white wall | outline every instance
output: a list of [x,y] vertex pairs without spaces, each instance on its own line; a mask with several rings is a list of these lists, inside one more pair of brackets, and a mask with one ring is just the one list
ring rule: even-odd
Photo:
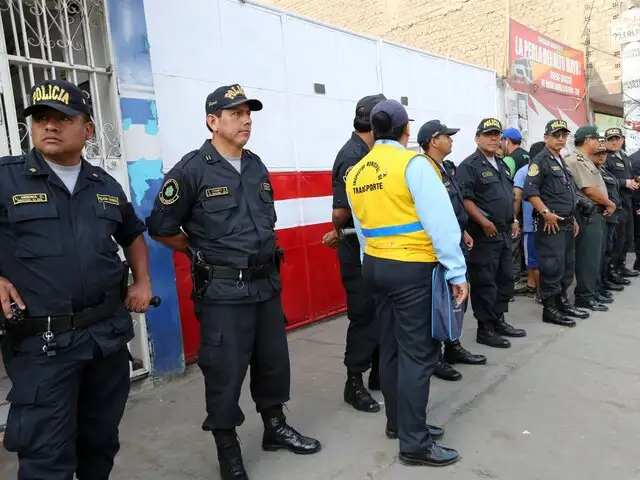
[[[408,110],[413,119],[413,140],[422,122],[436,118],[463,130],[455,137],[453,158],[457,163],[475,149],[474,129],[482,118],[497,115],[495,73],[407,48],[346,32],[274,10],[241,3],[235,0],[189,0],[189,8],[173,0],[145,0],[145,5],[165,170],[171,167],[187,152],[200,146],[209,133],[205,126],[204,104],[206,95],[222,84],[241,83],[249,95],[262,99],[265,106],[263,111],[254,113],[254,131],[248,148],[259,154],[272,171],[330,170],[337,152],[351,132],[355,103],[363,96],[382,92],[390,98],[408,97]],[[313,83],[324,83],[326,95],[314,94]]]

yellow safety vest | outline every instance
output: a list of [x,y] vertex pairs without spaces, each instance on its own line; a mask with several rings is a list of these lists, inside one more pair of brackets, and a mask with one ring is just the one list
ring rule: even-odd
[[[346,177],[346,188],[353,213],[360,223],[365,241],[365,253],[374,257],[409,262],[438,262],[431,239],[426,233],[420,221],[410,192],[406,184],[405,173],[409,161],[415,157],[417,153],[386,144],[376,144],[368,154],[353,167]],[[441,171],[424,155],[424,161],[430,162],[441,180]],[[440,208],[436,204],[432,208]]]

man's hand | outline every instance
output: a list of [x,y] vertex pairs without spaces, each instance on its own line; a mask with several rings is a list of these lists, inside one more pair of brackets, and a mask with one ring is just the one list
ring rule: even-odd
[[625,184],[626,188],[630,189],[631,190],[637,190],[640,186],[634,179],[627,179]]
[[578,224],[577,221],[574,220],[574,224],[573,229],[574,237],[577,237],[579,233],[580,229]]
[[336,230],[331,230],[333,231],[328,232],[324,235],[322,239],[322,243],[328,246],[329,248],[336,249],[338,245],[339,241],[339,236]]
[[544,224],[543,231],[547,233],[552,233],[554,234],[560,231],[560,227],[557,222],[565,219],[553,213],[549,212],[544,218]]
[[515,239],[519,237],[520,235],[520,230],[519,223],[517,222],[513,222],[511,228],[512,232],[511,233],[512,239]]
[[497,231],[496,227],[494,223],[488,220],[486,224],[482,226],[485,236],[490,237],[495,237],[497,233]]
[[125,305],[130,312],[143,313],[147,311],[152,297],[152,293],[151,282],[136,282],[129,286],[127,296],[125,300]]
[[468,231],[464,231],[463,234],[463,241],[464,243],[470,251],[472,249],[474,245],[474,241],[472,237],[466,232]]
[[615,212],[617,207],[616,207],[615,203],[611,202],[606,206],[606,209],[603,215],[606,216],[611,216]]
[[12,317],[11,303],[15,302],[21,310],[25,309],[24,303],[17,291],[11,282],[5,278],[0,277],[0,300],[2,307],[3,313],[6,319],[10,320]]
[[467,299],[469,292],[469,288],[468,283],[464,282],[464,283],[457,285],[451,285],[453,295],[456,300],[456,305],[460,305]]

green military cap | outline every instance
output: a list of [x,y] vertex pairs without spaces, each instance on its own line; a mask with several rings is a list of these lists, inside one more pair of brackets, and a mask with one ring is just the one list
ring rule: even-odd
[[593,126],[582,126],[577,129],[574,135],[574,139],[578,141],[583,141],[589,138],[594,138],[599,139],[600,137],[597,127]]

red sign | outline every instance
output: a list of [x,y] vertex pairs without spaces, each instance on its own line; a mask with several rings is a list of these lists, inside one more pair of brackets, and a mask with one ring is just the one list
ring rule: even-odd
[[583,52],[559,43],[517,22],[510,20],[509,49],[509,68],[508,77],[513,82],[535,85],[539,88],[577,97],[582,97],[585,93],[585,65]]

